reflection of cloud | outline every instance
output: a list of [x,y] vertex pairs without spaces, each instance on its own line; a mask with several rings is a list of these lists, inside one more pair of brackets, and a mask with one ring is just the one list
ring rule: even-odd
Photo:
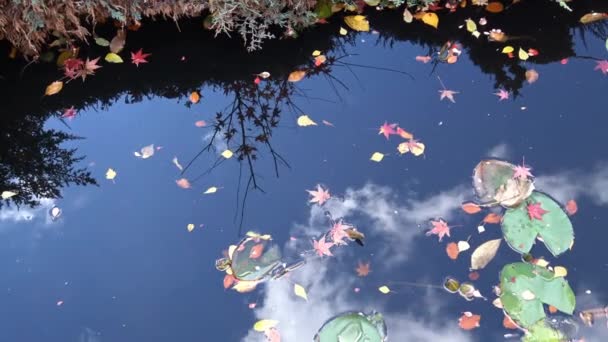
[[[285,342],[310,342],[324,322],[340,313],[347,311],[369,311],[376,310],[384,314],[387,324],[390,341],[447,341],[466,342],[472,339],[458,328],[455,320],[446,325],[438,310],[442,303],[428,295],[423,306],[409,305],[412,311],[388,312],[384,304],[385,297],[378,297],[378,301],[370,302],[375,293],[368,296],[354,294],[353,289],[357,277],[352,273],[343,273],[336,264],[344,254],[337,252],[335,258],[309,259],[307,265],[290,275],[290,281],[284,279],[267,283],[263,289],[265,296],[263,302],[255,311],[256,319],[276,319],[280,321],[278,328]],[[330,212],[334,219],[342,217],[358,226],[371,240],[378,241],[383,248],[378,254],[391,253],[391,261],[407,259],[412,240],[424,231],[417,226],[430,218],[441,216],[447,220],[453,216],[466,194],[463,186],[419,200],[408,199],[400,201],[397,195],[391,188],[368,184],[359,189],[348,189],[342,198],[333,198],[322,207],[315,205],[311,207],[309,221],[305,224],[295,225],[293,235],[318,235],[329,229],[325,211]],[[289,242],[286,248],[288,253],[310,249],[310,242],[304,239]],[[307,288],[308,296],[307,302],[293,294],[293,281]],[[250,330],[243,342],[265,342],[264,334]],[[420,311],[420,307],[430,308]]]
[[359,189],[347,189],[343,198],[332,198],[321,208],[317,206],[312,206],[308,225],[296,225],[297,234],[318,235],[327,230],[328,226],[325,211],[330,212],[334,219],[342,217],[346,220],[355,223],[363,233],[386,246],[381,253],[391,253],[390,262],[399,262],[405,260],[409,253],[409,246],[413,239],[424,231],[419,225],[426,225],[427,220],[439,217],[449,220],[456,212],[468,193],[465,186],[458,186],[450,190],[436,194],[421,200],[412,199],[400,200],[396,193],[390,188],[372,184],[368,184]]
[[546,176],[542,175],[535,179],[536,188],[549,194],[558,200],[563,203],[570,199],[576,199],[582,196],[590,197],[597,205],[608,205],[608,163],[600,163],[589,172],[578,170],[569,170]]
[[[0,210],[0,222],[14,222],[12,223],[29,222],[38,219],[43,218],[47,224],[52,222],[48,213],[51,208],[55,206],[55,199],[41,198],[43,199],[39,199],[40,205],[34,208],[24,207],[18,208],[15,206],[3,206]],[[4,225],[0,225],[0,231],[4,229]]]
[[80,334],[79,337],[78,342],[101,342],[101,333],[95,331],[89,328],[84,328]]
[[[224,130],[220,131],[216,134],[213,142],[213,146],[216,150],[220,152],[224,151],[229,148],[228,147],[224,139],[223,138],[225,134]],[[206,145],[210,142],[214,135],[215,130],[213,129],[207,132],[202,138],[204,144]]]
[[492,157],[502,159],[510,159],[512,153],[510,148],[507,144],[503,143],[500,144],[495,146],[486,152],[486,156],[488,157]]

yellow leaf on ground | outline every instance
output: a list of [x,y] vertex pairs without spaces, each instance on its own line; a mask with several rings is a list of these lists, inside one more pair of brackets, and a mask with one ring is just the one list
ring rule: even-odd
[[61,81],[54,81],[46,87],[45,94],[46,95],[48,96],[56,94],[62,90],[63,86],[63,82]]
[[308,300],[306,290],[302,286],[298,284],[294,284],[294,293],[298,296],[306,300]]
[[382,286],[378,288],[379,291],[384,294],[388,294],[390,291],[389,287],[385,286]]
[[384,157],[384,154],[378,152],[374,152],[371,157],[370,160],[377,162],[381,162]]
[[306,75],[306,71],[302,70],[298,70],[291,72],[288,77],[288,81],[291,82],[297,82],[303,79]]
[[105,56],[105,60],[108,62],[113,63],[123,63],[123,60],[118,54],[111,52]]
[[187,227],[188,232],[192,232],[195,228],[195,225],[191,223],[192,224],[188,224]]
[[280,322],[276,320],[269,320],[265,319],[259,321],[255,323],[253,327],[255,331],[262,332],[266,331],[266,330],[274,327]]
[[344,22],[352,29],[356,31],[367,32],[370,30],[369,22],[367,20],[365,16],[361,15],[356,15],[352,16],[347,16],[344,18]]
[[315,122],[306,115],[302,115],[298,117],[297,122],[298,125],[304,127],[313,125],[317,125],[317,123]]
[[218,188],[214,186],[213,186],[209,188],[203,193],[206,194],[212,194],[217,192]]
[[221,156],[227,159],[231,158],[233,156],[233,152],[230,150],[228,149],[224,151],[221,154]]
[[117,175],[116,171],[109,167],[106,173],[106,179],[110,180],[114,180]]

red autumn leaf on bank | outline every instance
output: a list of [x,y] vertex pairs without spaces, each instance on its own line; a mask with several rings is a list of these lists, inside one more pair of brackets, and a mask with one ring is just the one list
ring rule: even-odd
[[484,223],[491,224],[497,224],[501,222],[502,216],[498,214],[494,213],[489,213],[483,220]]
[[481,211],[481,207],[475,203],[471,202],[467,202],[463,204],[462,205],[461,207],[465,213],[470,214],[475,214]]
[[566,204],[565,208],[568,215],[571,216],[577,213],[578,210],[578,206],[575,200],[571,199]]
[[470,330],[478,328],[480,326],[479,321],[480,323],[481,316],[479,315],[475,315],[470,312],[465,312],[459,319],[459,326],[464,330]]
[[133,65],[134,64],[138,67],[140,63],[147,63],[149,62],[145,59],[151,55],[152,54],[147,53],[143,53],[142,49],[140,49],[135,53],[131,52],[131,57]]

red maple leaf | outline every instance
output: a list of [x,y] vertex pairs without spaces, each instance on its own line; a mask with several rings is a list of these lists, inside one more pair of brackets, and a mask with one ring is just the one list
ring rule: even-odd
[[525,166],[525,164],[521,164],[523,165],[518,165],[514,167],[513,168],[514,171],[513,178],[518,178],[522,180],[526,180],[530,177],[534,177],[533,176],[530,172],[531,168]]
[[70,120],[72,119],[76,116],[77,112],[73,106],[65,110],[63,116],[62,114],[62,118],[66,118]]
[[131,52],[131,57],[133,65],[134,64],[138,67],[140,63],[147,63],[149,62],[145,59],[152,54],[149,54],[143,53],[142,49],[140,49],[135,53]]
[[331,238],[335,245],[345,245],[344,238],[345,238],[349,237],[348,236],[346,229],[351,228],[353,227],[346,224],[344,224],[342,220],[339,220],[338,222],[333,225],[331,230],[330,231]]
[[604,75],[608,75],[608,60],[603,60],[601,61],[597,61],[596,68],[595,66],[594,70],[600,70]]
[[86,76],[95,74],[95,70],[96,70],[102,67],[96,64],[99,60],[99,57],[92,60],[87,59],[82,68],[78,70],[77,75],[77,77],[80,76],[84,82],[86,78]]
[[368,275],[371,271],[369,262],[365,263],[359,262],[357,268],[355,269],[359,277],[364,277]]
[[427,231],[426,235],[428,236],[432,235],[436,235],[439,237],[439,241],[440,243],[445,235],[450,236],[450,228],[447,224],[443,219],[439,219],[438,221],[431,220],[431,225],[432,223],[433,228],[428,231]]
[[504,89],[501,89],[496,93],[493,94],[499,97],[499,101],[501,101],[509,99],[510,93]]
[[327,200],[331,198],[331,196],[328,190],[322,188],[321,185],[317,185],[317,189],[316,191],[312,190],[306,190],[309,194],[313,196],[310,201],[310,203],[318,203],[319,205],[323,205]]
[[322,236],[318,241],[316,240],[313,241],[313,247],[317,254],[321,257],[325,255],[329,256],[333,256],[333,255],[330,250],[330,248],[334,246],[334,243],[328,242],[326,241],[325,236]]
[[541,203],[539,202],[537,203],[532,203],[528,204],[527,209],[528,214],[531,221],[532,220],[536,219],[542,221],[542,216],[548,212],[541,207]]
[[395,134],[397,133],[395,129],[397,127],[397,123],[389,124],[385,121],[385,123],[380,127],[378,135],[379,134],[383,134],[386,138],[388,140],[390,135]]

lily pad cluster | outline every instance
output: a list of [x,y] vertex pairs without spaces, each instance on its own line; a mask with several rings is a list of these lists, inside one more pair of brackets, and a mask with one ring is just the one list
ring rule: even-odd
[[[500,222],[504,239],[513,250],[523,255],[528,255],[536,240],[541,241],[553,256],[558,256],[570,249],[574,242],[574,233],[572,224],[567,214],[559,203],[547,194],[535,190],[533,177],[526,165],[516,165],[500,160],[490,159],[481,161],[474,169],[473,184],[476,194],[480,202],[479,207],[504,207],[505,211]],[[535,258],[524,258],[525,262],[518,262],[505,265],[500,273],[500,285],[496,291],[500,301],[500,305],[508,316],[520,327],[527,331],[523,341],[564,341],[564,333],[545,322],[545,304],[568,315],[572,315],[575,307],[575,296],[565,278],[564,268],[558,267],[554,269],[535,262]]]

